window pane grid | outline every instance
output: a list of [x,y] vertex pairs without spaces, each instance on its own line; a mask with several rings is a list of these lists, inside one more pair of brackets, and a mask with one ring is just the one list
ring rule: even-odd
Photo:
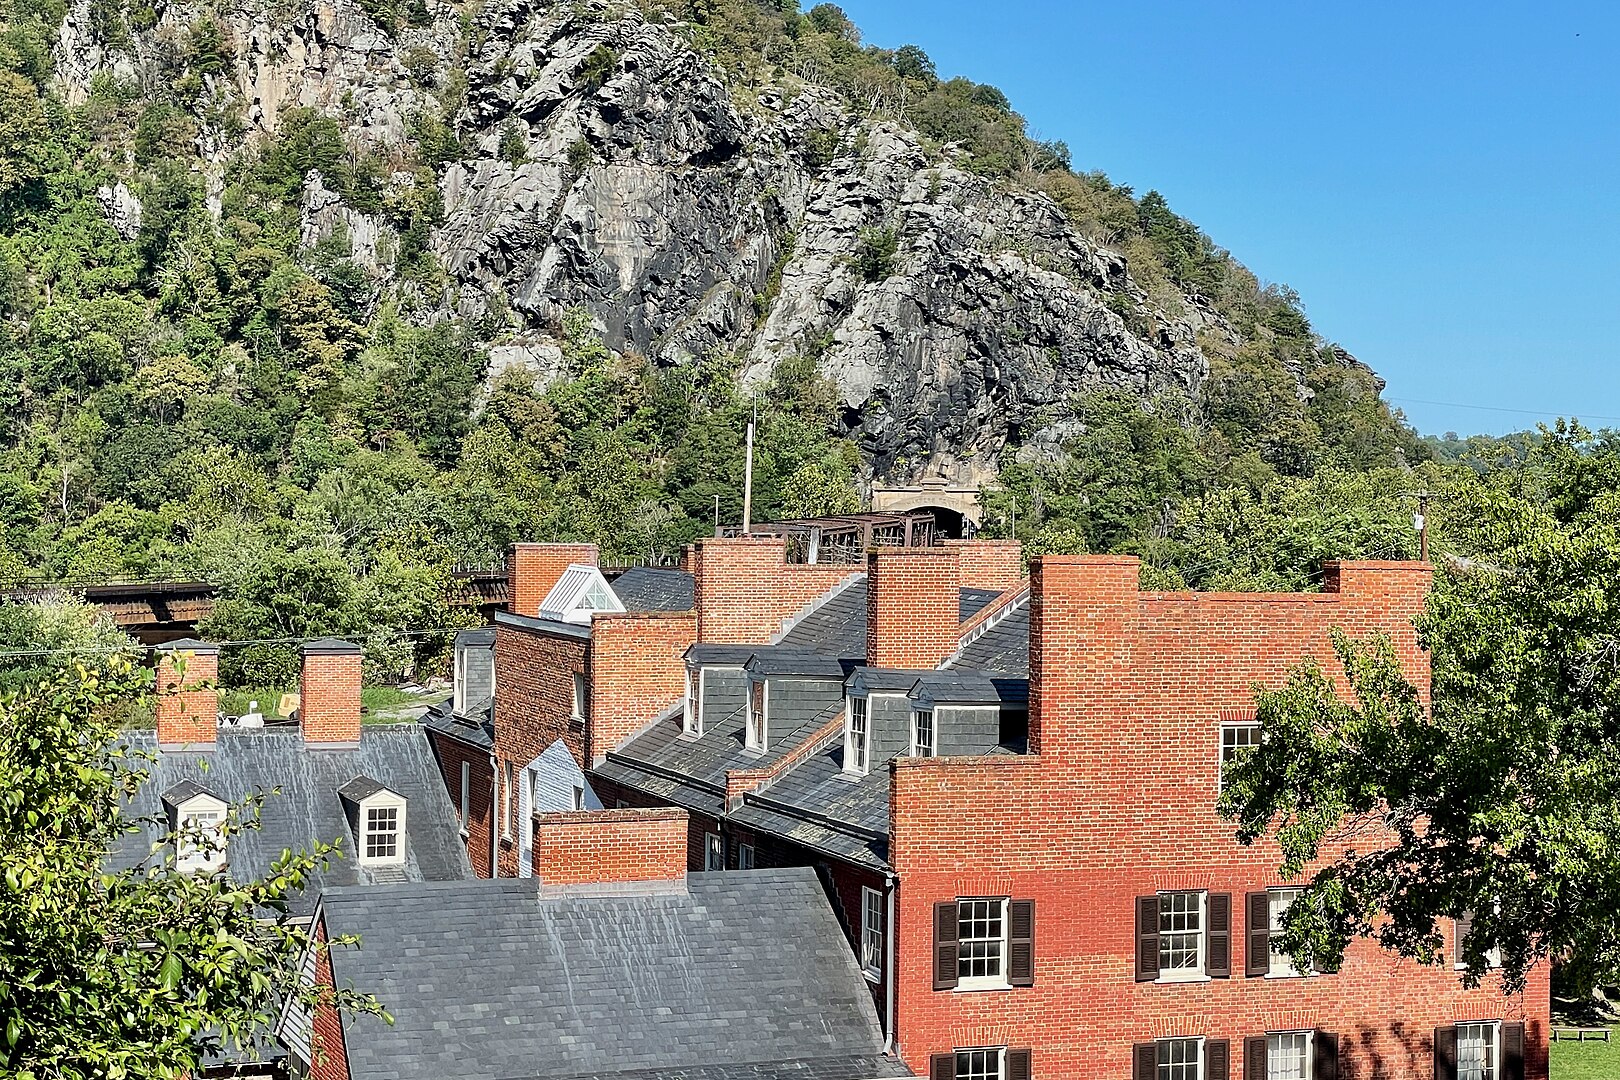
[[367,810],[366,859],[387,859],[396,857],[398,853],[398,809],[394,807],[374,807]]
[[1309,1032],[1288,1032],[1268,1035],[1267,1062],[1267,1080],[1309,1080],[1309,1056],[1310,1036]]
[[1497,1025],[1493,1023],[1468,1023],[1457,1025],[1458,1047],[1458,1080],[1498,1080],[1497,1059]]
[[[1281,933],[1288,909],[1299,895],[1301,890],[1295,889],[1274,889],[1269,891],[1270,917],[1270,928],[1274,935]],[[1276,937],[1272,937],[1269,973],[1276,976],[1291,976],[1303,974],[1294,966],[1292,958],[1283,951]]]
[[1002,975],[1004,947],[1003,901],[999,899],[968,899],[958,901],[958,973],[960,979],[998,978]]
[[1158,1080],[1199,1080],[1201,1048],[1200,1041],[1196,1039],[1170,1039],[1158,1041]]
[[880,970],[882,966],[883,932],[883,920],[884,916],[881,893],[871,890],[863,890],[863,910],[861,964],[868,971],[875,972]]
[[1160,894],[1159,938],[1161,971],[1181,971],[1200,970],[1202,965],[1203,914],[1202,892],[1181,892]]
[[997,1080],[1001,1077],[1002,1049],[998,1048],[956,1050],[956,1063],[955,1074],[956,1080]]
[[851,766],[855,771],[866,772],[868,764],[868,701],[864,698],[852,698],[849,703],[850,715],[850,744]]
[[935,757],[935,718],[932,710],[914,712],[915,738],[915,755],[921,757]]

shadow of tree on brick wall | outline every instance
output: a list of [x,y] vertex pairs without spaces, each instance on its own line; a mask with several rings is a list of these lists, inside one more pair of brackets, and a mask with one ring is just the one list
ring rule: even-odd
[[1433,1074],[1432,1031],[1416,1030],[1404,1022],[1397,1021],[1387,1026],[1375,1027],[1362,1025],[1342,1037],[1347,1045],[1342,1046],[1340,1080],[1379,1080],[1396,1077],[1427,1077]]

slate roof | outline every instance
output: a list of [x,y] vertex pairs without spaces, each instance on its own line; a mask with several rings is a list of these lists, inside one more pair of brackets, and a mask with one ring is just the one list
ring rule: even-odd
[[422,725],[465,744],[479,749],[488,750],[493,749],[494,741],[492,718],[493,701],[488,699],[478,704],[476,716],[466,716],[453,712],[453,697],[430,707],[421,719]]
[[374,994],[394,1018],[392,1027],[373,1017],[360,1017],[344,1032],[352,1080],[403,1080],[624,1077],[652,1080],[841,1080],[910,1074],[880,1054],[883,1040],[868,987],[812,868],[696,873],[683,882],[541,889],[532,880],[510,879],[327,891],[322,902],[328,934],[358,934],[361,945],[332,952],[333,978]]
[[731,812],[730,819],[849,861],[879,869],[888,868],[889,804],[889,771],[885,761],[874,761],[867,775],[855,779],[843,772],[843,740],[837,737],[761,791],[745,795],[741,806]]
[[[244,879],[263,876],[283,851],[341,839],[343,851],[293,904],[299,912],[313,911],[317,893],[324,887],[394,881],[454,881],[472,877],[457,818],[426,735],[418,724],[368,725],[355,749],[307,748],[298,728],[220,729],[213,751],[157,751],[155,732],[148,730],[126,732],[122,741],[128,749],[152,755],[148,781],[130,802],[130,817],[156,819],[120,841],[110,861],[116,869],[141,864],[168,835],[161,798],[177,785],[190,780],[232,806],[259,792],[268,792],[259,816],[261,827],[231,837],[227,853],[231,873]],[[356,842],[338,791],[360,776],[380,782],[407,799],[405,860],[404,866],[360,867],[353,859]]]
[[852,576],[823,596],[820,601],[777,637],[773,644],[839,657],[864,655],[867,611],[867,583],[865,573]]
[[694,605],[694,579],[691,573],[675,569],[647,567],[634,567],[615,577],[610,586],[628,611],[690,611]]
[[969,669],[1024,678],[1028,677],[1029,627],[1029,605],[1027,597],[981,635],[962,649],[960,655],[946,665],[952,670]]

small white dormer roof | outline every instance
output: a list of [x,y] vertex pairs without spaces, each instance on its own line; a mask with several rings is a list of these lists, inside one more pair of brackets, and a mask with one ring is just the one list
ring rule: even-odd
[[549,620],[588,626],[594,613],[623,613],[626,609],[598,568],[587,564],[570,564],[540,604],[539,617]]

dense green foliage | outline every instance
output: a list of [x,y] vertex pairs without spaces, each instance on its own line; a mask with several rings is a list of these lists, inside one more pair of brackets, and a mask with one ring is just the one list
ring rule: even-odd
[[[141,824],[125,813],[125,796],[144,782],[143,762],[117,742],[118,717],[151,692],[150,680],[125,657],[60,671],[20,692],[0,696],[0,773],[6,781],[0,802],[0,1074],[25,1080],[133,1077],[177,1078],[196,1075],[206,1055],[249,1048],[269,1030],[288,995],[305,995],[296,983],[296,960],[314,941],[308,925],[289,918],[287,901],[335,851],[328,844],[282,855],[264,881],[233,881],[225,874],[175,872],[176,844],[165,844],[131,870],[104,871],[107,855]],[[257,802],[233,808],[221,834],[182,830],[186,841],[208,850],[257,825]],[[380,1013],[377,1002],[350,989],[338,988],[334,1002],[357,1013]]]

